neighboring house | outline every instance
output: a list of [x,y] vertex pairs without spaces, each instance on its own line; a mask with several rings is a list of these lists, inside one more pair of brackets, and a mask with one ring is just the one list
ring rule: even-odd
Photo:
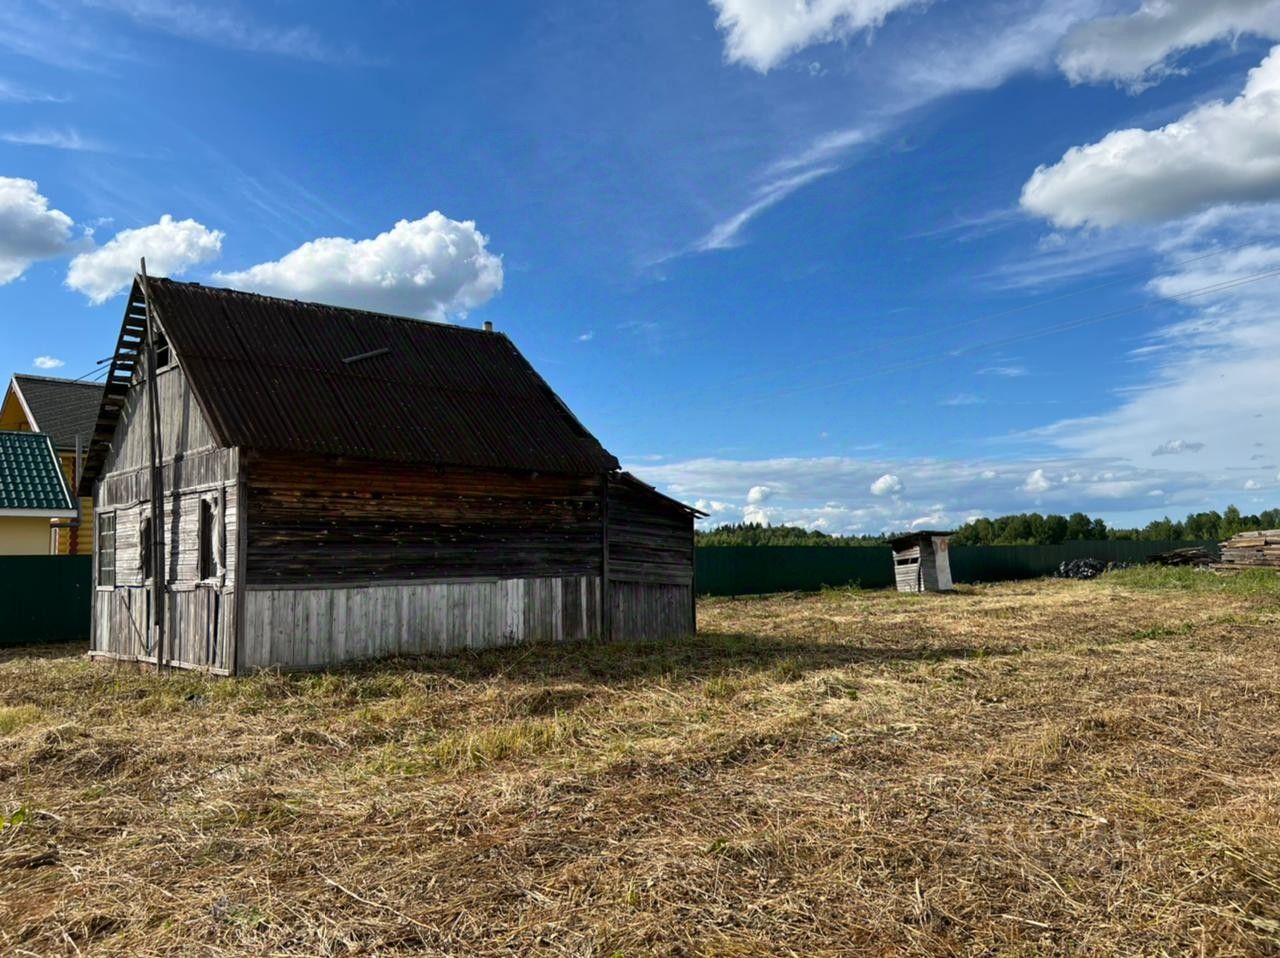
[[52,551],[50,521],[74,518],[76,513],[72,492],[63,475],[53,444],[48,436],[32,432],[0,431],[0,555],[49,555]]
[[[101,384],[22,374],[17,374],[12,377],[0,409],[0,430],[42,432],[52,439],[68,483],[74,491],[79,482],[79,470],[93,435],[103,392]],[[54,552],[65,555],[88,554],[92,548],[92,499],[83,496],[79,501],[80,515],[53,521]]]
[[[98,535],[93,656],[155,662],[158,618],[163,624],[162,660],[169,664],[232,673],[265,667],[318,668],[353,659],[539,640],[676,638],[694,631],[693,522],[697,512],[626,475],[502,333],[160,280],[137,280],[132,290],[80,491],[94,494]],[[147,319],[154,323],[158,374],[150,376],[145,363]],[[153,385],[159,436],[150,428]],[[157,502],[152,501],[153,475],[162,486]]]

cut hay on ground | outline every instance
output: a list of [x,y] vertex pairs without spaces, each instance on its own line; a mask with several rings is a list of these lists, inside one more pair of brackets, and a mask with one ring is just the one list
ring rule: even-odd
[[0,953],[16,955],[1066,955],[1256,955],[1280,952],[1280,597],[1273,583],[1174,570],[1082,582],[1037,581],[928,596],[849,592],[702,603],[700,635],[685,646],[523,648],[310,675],[211,680],[183,673],[158,677],[87,664],[75,648],[6,654],[0,673]]

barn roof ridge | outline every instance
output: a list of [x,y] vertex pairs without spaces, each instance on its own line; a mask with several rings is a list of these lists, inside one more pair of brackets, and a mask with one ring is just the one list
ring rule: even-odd
[[[505,334],[448,323],[157,278],[137,280],[126,310],[125,323],[136,322],[144,299],[162,330],[197,403],[221,445],[272,452],[316,454],[421,464],[569,474],[613,473],[621,469],[618,460],[603,447]],[[104,437],[90,456],[85,479],[97,478],[109,443]],[[110,435],[118,418],[119,399],[104,400],[101,415]]]

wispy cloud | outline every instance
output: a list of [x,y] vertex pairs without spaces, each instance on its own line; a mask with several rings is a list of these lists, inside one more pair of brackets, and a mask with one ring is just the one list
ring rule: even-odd
[[171,0],[83,0],[91,7],[125,16],[142,28],[156,30],[186,39],[237,50],[319,62],[351,61],[361,59],[354,48],[338,48],[307,26],[279,26],[260,22],[224,6],[178,2]]
[[577,336],[576,338],[578,342],[590,342],[595,336],[594,330],[587,330]]
[[115,151],[109,145],[85,136],[71,128],[61,129],[41,128],[23,131],[7,131],[0,134],[0,141],[15,145],[46,148],[69,151],[106,153]]
[[1165,442],[1156,447],[1152,452],[1151,456],[1174,455],[1188,453],[1195,453],[1201,451],[1206,445],[1202,442],[1178,439]]
[[715,225],[712,229],[693,245],[692,250],[698,252],[707,252],[732,248],[742,244],[741,233],[745,226],[766,210],[779,203],[804,186],[836,171],[838,166],[827,165],[772,181],[759,188],[749,203],[741,209]]
[[794,155],[784,157],[770,164],[765,171],[766,176],[774,177],[827,164],[846,154],[854,147],[866,144],[874,140],[878,133],[871,127],[856,127],[829,132],[817,137],[806,147]]
[[32,362],[33,367],[38,369],[47,371],[63,367],[66,361],[50,355],[42,355],[34,358]]
[[30,89],[0,77],[0,102],[21,103],[67,103],[69,98],[50,94]]
[[954,407],[981,405],[986,404],[988,400],[981,396],[971,393],[960,393],[944,399],[940,401],[940,405]]
[[1028,375],[1028,371],[1024,366],[1020,365],[1009,364],[1007,365],[993,365],[978,370],[978,375],[983,375],[996,376],[1006,378],[1016,378],[1023,377]]

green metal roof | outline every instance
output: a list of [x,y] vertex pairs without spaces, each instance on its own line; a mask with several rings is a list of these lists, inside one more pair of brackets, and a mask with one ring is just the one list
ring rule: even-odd
[[0,431],[0,512],[28,512],[38,516],[74,511],[75,507],[50,438],[46,434],[14,431]]

